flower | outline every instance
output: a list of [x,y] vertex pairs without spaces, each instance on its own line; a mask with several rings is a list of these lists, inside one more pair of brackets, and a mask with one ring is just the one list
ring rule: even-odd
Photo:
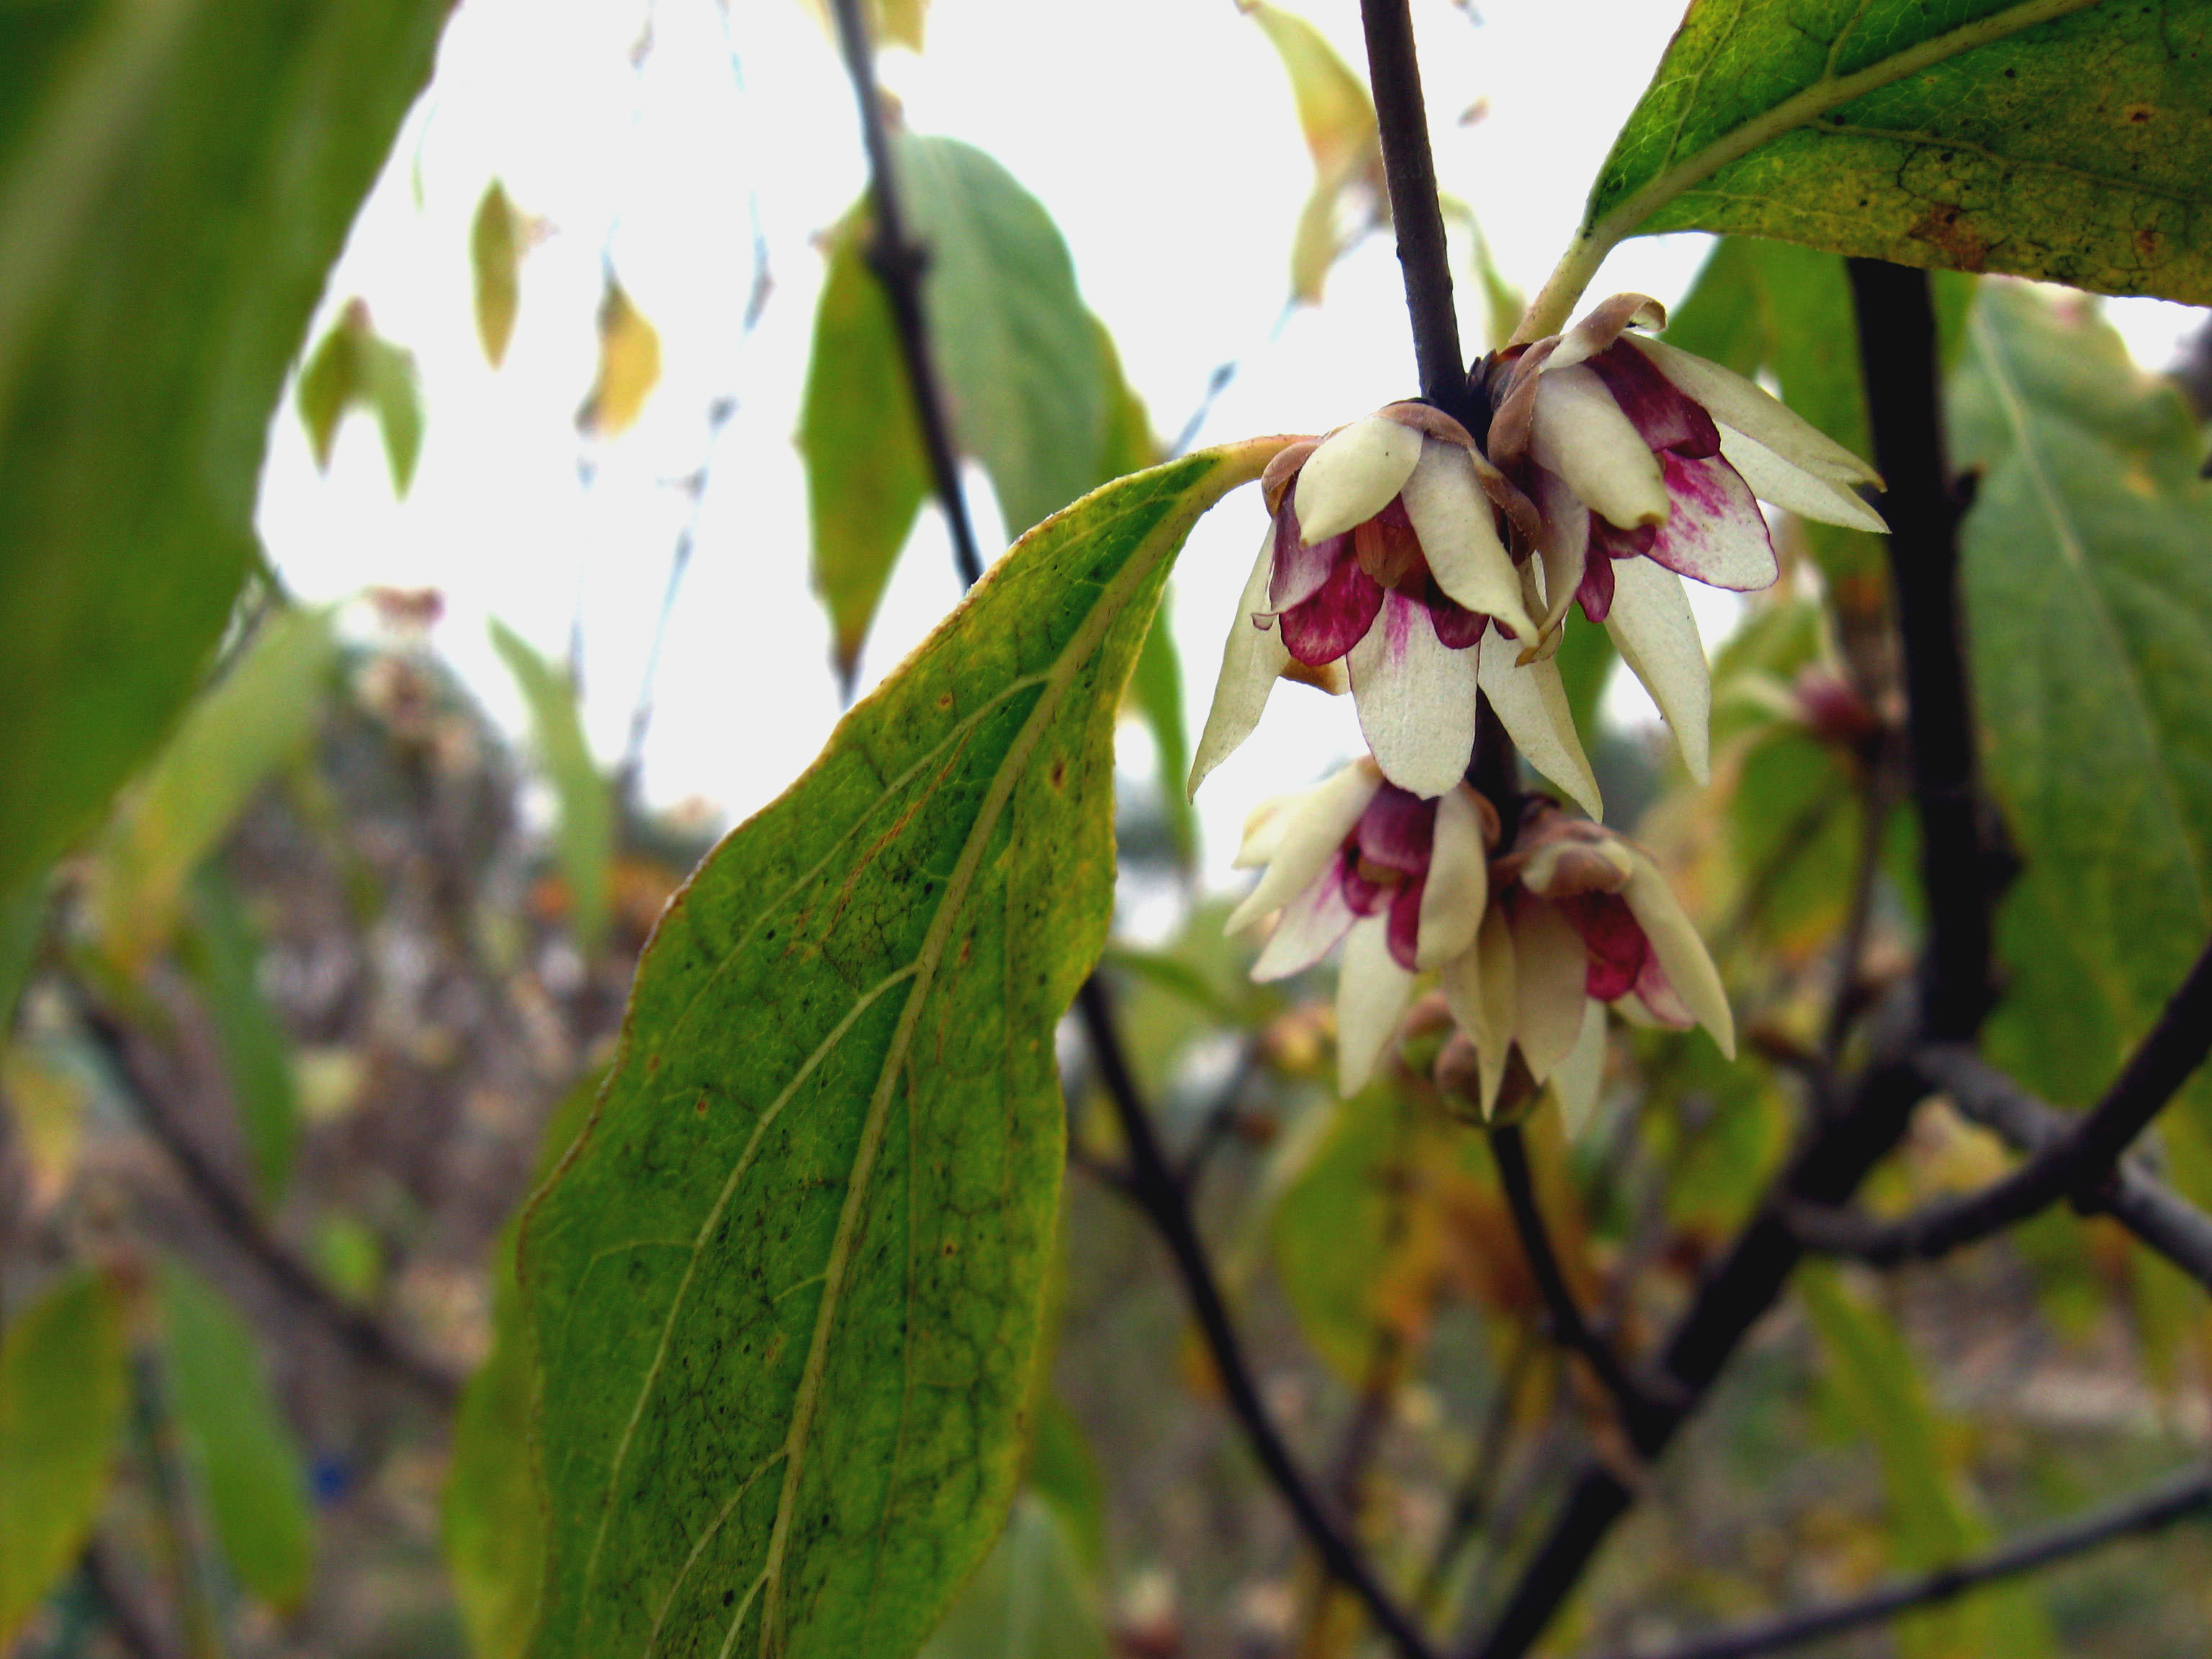
[[1544,805],[1532,816],[1510,854],[1489,871],[1492,896],[1474,944],[1444,967],[1443,983],[1451,1015],[1477,1051],[1481,1113],[1491,1115],[1516,1047],[1534,1085],[1553,1082],[1575,1127],[1594,1102],[1602,1064],[1607,1005],[1636,1020],[1681,1029],[1702,1024],[1730,1060],[1735,1052],[1732,1014],[1712,959],[1650,855],[1618,835]]
[[1263,983],[1302,972],[1343,942],[1337,1006],[1340,1090],[1347,1096],[1364,1085],[1411,1000],[1416,977],[1470,950],[1482,922],[1487,892],[1486,859],[1497,836],[1496,814],[1464,781],[1429,799],[1388,782],[1374,762],[1364,757],[1312,789],[1262,802],[1248,821],[1237,867],[1265,866],[1259,882],[1226,923],[1232,934],[1275,918],[1251,975]]
[[1572,602],[1608,629],[1618,649],[1664,714],[1693,777],[1708,776],[1708,667],[1680,578],[1741,592],[1766,587],[1779,571],[1759,498],[1808,519],[1880,532],[1887,526],[1851,487],[1879,479],[1873,469],[1747,379],[1697,356],[1626,330],[1665,325],[1664,308],[1643,295],[1621,294],[1606,301],[1567,331],[1490,360],[1482,373],[1495,410],[1486,442],[1492,460],[1535,505],[1546,597],[1541,630],[1549,637]]
[[1279,453],[1261,481],[1271,520],[1224,650],[1222,672],[1190,775],[1190,791],[1255,727],[1275,679],[1289,673],[1340,690],[1336,676],[1346,675],[1364,737],[1384,776],[1419,797],[1441,797],[1462,779],[1474,749],[1478,691],[1486,693],[1508,731],[1529,759],[1594,814],[1601,809],[1556,669],[1548,661],[1521,662],[1538,639],[1525,578],[1498,538],[1493,498],[1515,495],[1459,423],[1425,404],[1401,403]]

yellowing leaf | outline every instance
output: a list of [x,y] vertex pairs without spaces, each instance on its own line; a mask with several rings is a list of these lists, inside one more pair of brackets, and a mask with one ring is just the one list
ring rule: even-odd
[[609,278],[598,315],[600,350],[598,376],[578,415],[578,424],[585,432],[605,439],[617,436],[634,424],[659,378],[661,368],[659,336],[651,323],[639,312],[621,284]]
[[1310,304],[1321,300],[1328,270],[1351,242],[1385,220],[1388,210],[1376,112],[1365,85],[1311,23],[1264,0],[1254,0],[1244,8],[1268,36],[1290,79],[1302,131],[1315,166],[1315,185],[1300,214],[1293,240],[1291,286],[1295,299]]
[[61,1195],[74,1171],[82,1139],[82,1114],[91,1095],[90,1080],[32,1044],[19,1042],[0,1046],[0,1102],[4,1102],[30,1170],[29,1207],[34,1213],[44,1212]]
[[519,266],[526,240],[520,219],[501,182],[495,179],[486,189],[472,223],[471,244],[476,321],[485,355],[494,368],[501,366],[510,340],[519,306]]
[[[923,50],[927,0],[863,0],[872,40],[878,47],[888,44],[902,45],[919,53]],[[834,42],[836,36],[836,21],[830,0],[802,0]]]

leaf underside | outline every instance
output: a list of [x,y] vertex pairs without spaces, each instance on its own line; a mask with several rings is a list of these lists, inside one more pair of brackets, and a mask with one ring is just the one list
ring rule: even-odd
[[[1585,220],[1592,226],[1673,172],[1755,130],[1766,140],[1698,180],[1619,234],[1698,229],[1771,237],[1911,265],[2021,274],[2106,292],[2212,302],[2212,125],[2203,115],[2212,104],[2212,5],[2192,0],[2156,5],[2074,0],[1696,0],[1603,167]],[[1827,94],[1881,80],[1917,53],[1938,58],[1899,78],[1837,100]],[[1788,131],[1765,131],[1790,99],[1811,100]]]
[[1111,901],[1111,731],[1115,706],[1172,556],[1199,512],[1262,467],[1280,440],[1204,453],[1106,487],[1025,537],[908,664],[848,715],[811,771],[713,853],[665,915],[640,968],[617,1066],[588,1127],[527,1222],[522,1261],[526,1305],[544,1367],[540,1423],[550,1509],[547,1601],[535,1654],[908,1656],[994,1537],[1012,1487],[1063,1152],[1053,1031],[1102,943]]

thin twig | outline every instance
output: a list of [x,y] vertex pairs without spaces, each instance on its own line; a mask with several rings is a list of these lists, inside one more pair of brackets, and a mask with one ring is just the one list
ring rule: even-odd
[[1785,1650],[1943,1602],[1974,1588],[2051,1565],[2121,1538],[2157,1531],[2212,1507],[2212,1470],[2200,1469],[2078,1519],[2031,1533],[1984,1557],[1924,1574],[1855,1600],[1808,1610],[1695,1639],[1665,1650],[1640,1650],[1622,1659],[1747,1659]]
[[1355,1594],[1404,1659],[1432,1659],[1434,1651],[1407,1613],[1394,1600],[1356,1545],[1325,1508],[1294,1460],[1259,1394],[1180,1185],[1164,1156],[1119,1042],[1104,986],[1095,975],[1079,992],[1077,1006],[1098,1065],[1100,1078],[1127,1143],[1129,1171],[1135,1194],[1167,1247],[1191,1304],[1231,1410],[1251,1449],[1328,1571]]
[[131,1036],[105,1011],[89,1006],[82,1013],[88,1028],[112,1064],[113,1071],[149,1134],[161,1147],[216,1224],[290,1304],[323,1326],[356,1357],[401,1379],[440,1408],[448,1409],[458,1401],[461,1382],[364,1310],[339,1297],[265,1228],[258,1214],[183,1129]]
[[80,1563],[82,1577],[121,1649],[133,1659],[168,1659],[167,1652],[143,1610],[125,1589],[103,1542],[96,1537],[86,1546]]
[[1890,1222],[1875,1222],[1849,1212],[1803,1212],[1792,1218],[1801,1238],[1820,1249],[1848,1254],[1881,1264],[1936,1257],[2015,1224],[2069,1194],[2091,1195],[2098,1187],[2113,1182],[2117,1159],[2169,1103],[2212,1048],[2212,945],[2208,946],[2148,1034],[2095,1108],[2073,1120],[2065,1132],[2005,1176],[1965,1197],[1937,1202]]
[[928,252],[908,234],[896,181],[870,38],[860,0],[833,0],[839,39],[857,102],[869,169],[873,228],[866,258],[885,289],[938,498],[948,524],[956,567],[964,587],[981,579],[982,564],[960,483],[957,454],[930,344],[921,292]]
[[1492,1149],[1516,1234],[1547,1310],[1555,1341],[1580,1357],[1611,1396],[1631,1441],[1639,1441],[1653,1431],[1655,1402],[1607,1340],[1589,1325],[1565,1274],[1539,1202],[1522,1132],[1518,1124],[1505,1124],[1492,1132]]

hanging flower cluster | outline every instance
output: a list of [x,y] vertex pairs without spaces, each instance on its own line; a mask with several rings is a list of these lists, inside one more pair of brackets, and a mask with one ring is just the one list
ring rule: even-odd
[[1688,919],[1647,853],[1540,794],[1510,827],[1467,781],[1482,699],[1528,761],[1595,820],[1603,807],[1554,662],[1572,608],[1607,633],[1658,706],[1693,777],[1706,779],[1711,680],[1682,580],[1746,592],[1770,586],[1779,571],[1761,500],[1807,518],[1879,532],[1884,526],[1855,488],[1879,481],[1866,465],[1742,376],[1630,330],[1665,325],[1656,301],[1626,294],[1607,301],[1565,332],[1486,358],[1470,378],[1471,403],[1489,416],[1481,437],[1428,404],[1399,403],[1279,453],[1261,482],[1270,523],[1232,623],[1190,790],[1255,729],[1276,680],[1291,677],[1352,697],[1370,755],[1310,790],[1265,802],[1249,823],[1237,864],[1262,872],[1229,927],[1267,930],[1253,976],[1276,979],[1309,969],[1340,945],[1339,1086],[1350,1093],[1370,1078],[1425,975],[1437,973],[1456,1031],[1441,1062],[1487,1118],[1511,1083],[1553,1089],[1577,1116],[1595,1096],[1608,1006],[1643,1024],[1705,1028],[1732,1057],[1734,1024],[1719,976]]

